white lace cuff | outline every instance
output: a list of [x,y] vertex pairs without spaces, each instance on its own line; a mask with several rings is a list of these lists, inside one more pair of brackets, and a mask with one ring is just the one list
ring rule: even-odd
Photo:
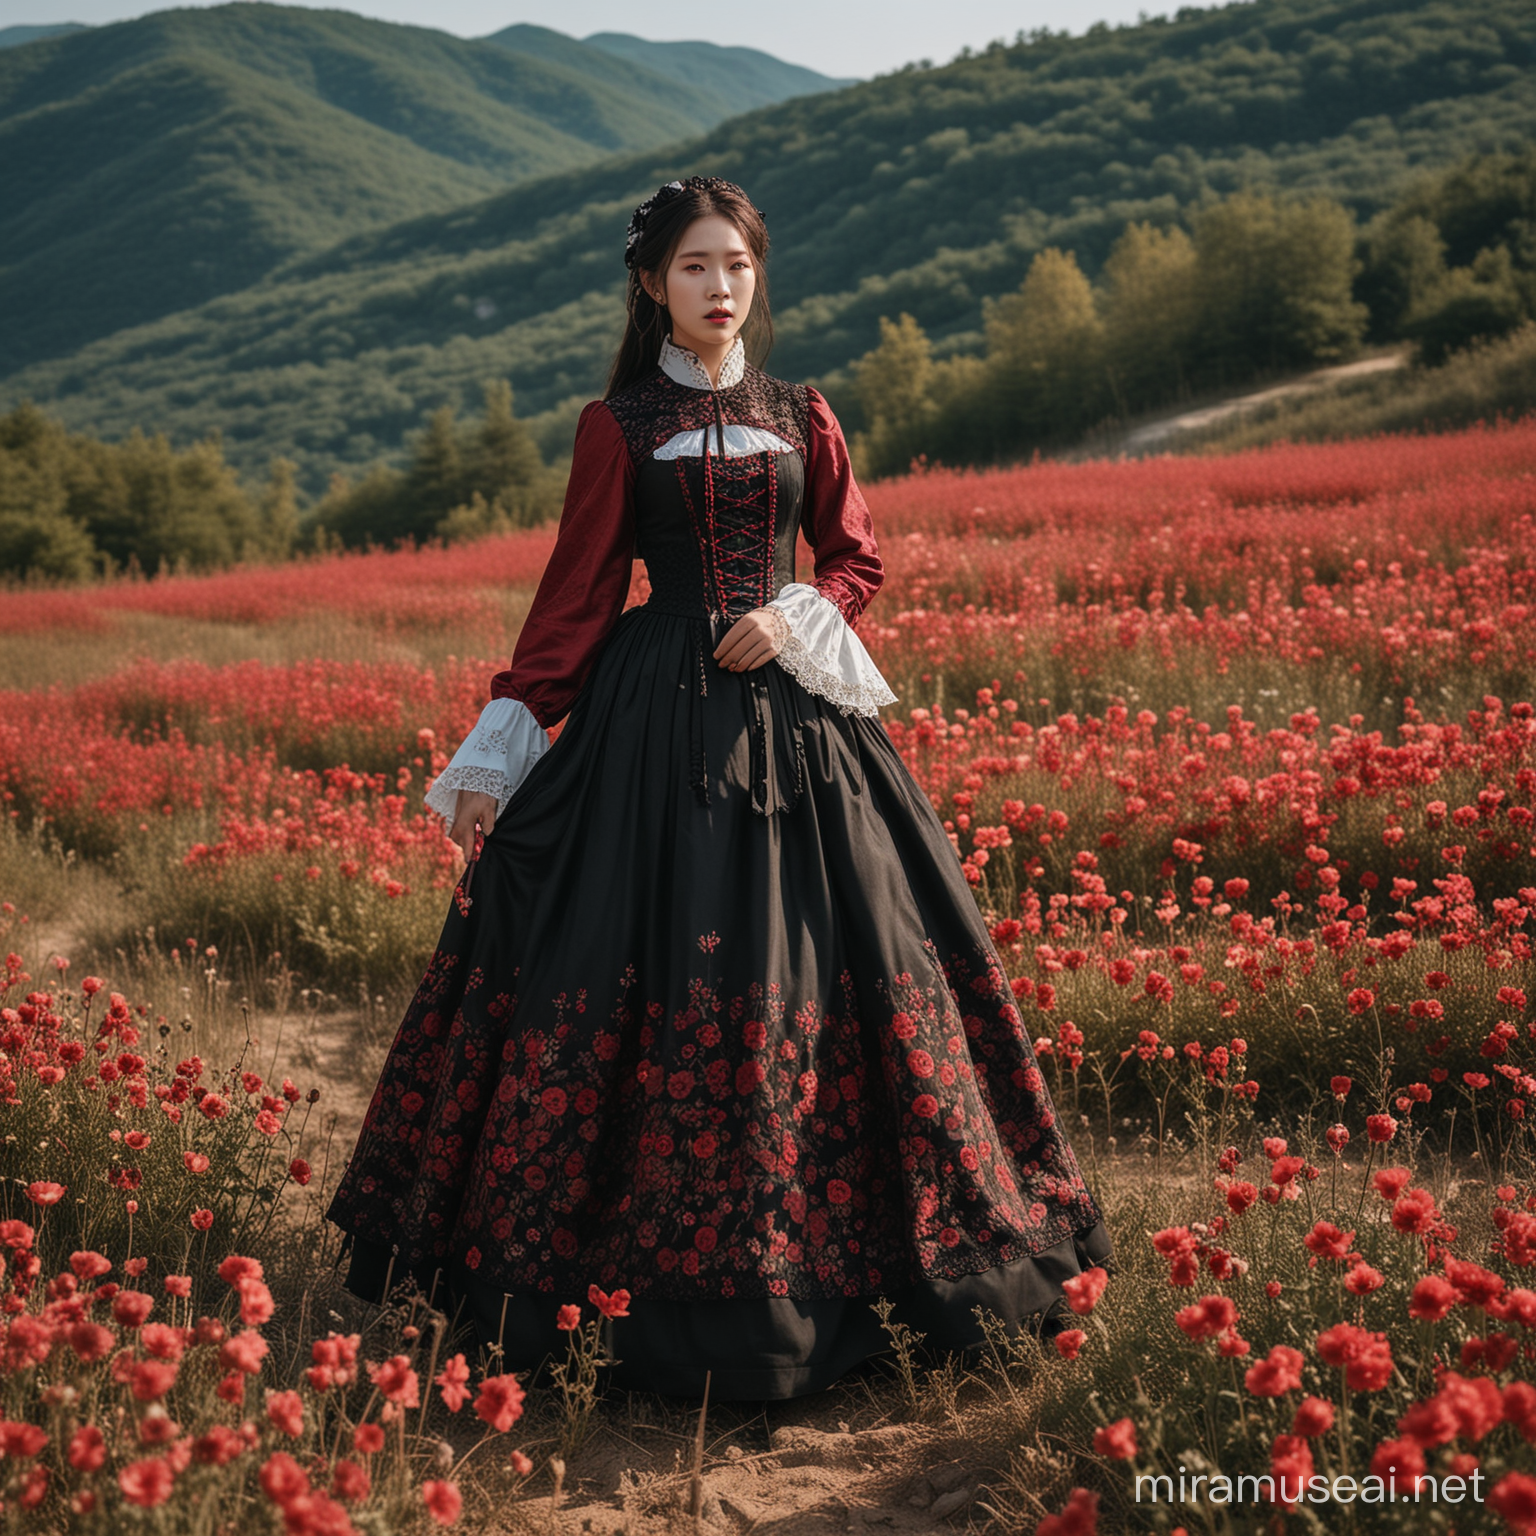
[[437,777],[426,794],[424,803],[451,827],[455,814],[459,789],[490,794],[496,798],[498,818],[529,770],[550,744],[547,734],[525,704],[512,698],[497,698],[486,704],[477,722],[442,773]]
[[775,660],[808,691],[835,703],[844,712],[877,717],[880,706],[897,700],[857,635],[833,603],[808,584],[796,582],[785,585],[767,607],[779,610],[788,622],[789,635]]

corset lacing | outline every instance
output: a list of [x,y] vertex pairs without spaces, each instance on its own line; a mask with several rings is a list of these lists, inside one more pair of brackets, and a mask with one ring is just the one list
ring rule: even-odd
[[[767,509],[757,507],[749,492],[717,499],[714,463],[716,456],[730,479],[723,435],[723,415],[717,393],[713,394],[717,454],[711,454],[708,427],[704,430],[702,460],[703,494],[702,526],[691,495],[682,458],[675,461],[680,488],[702,552],[710,603],[708,621],[695,621],[695,653],[698,688],[690,714],[690,785],[700,805],[710,804],[700,699],[708,695],[704,642],[707,624],[711,654],[736,619],[769,601],[774,565],[774,536],[777,525],[777,478],[774,455],[762,454],[767,476]],[[751,802],[754,812],[765,815],[794,806],[803,790],[804,752],[798,720],[791,726],[794,784],[787,796],[775,771],[773,708],[764,666],[745,674],[751,711]],[[746,514],[735,527],[721,527],[720,512]]]

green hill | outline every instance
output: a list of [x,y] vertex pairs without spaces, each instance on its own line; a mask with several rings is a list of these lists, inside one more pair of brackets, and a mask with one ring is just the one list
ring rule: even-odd
[[733,110],[716,95],[576,43],[565,61],[354,15],[262,4],[162,11],[122,24],[82,29],[0,52],[0,230],[0,374],[251,284],[287,257],[320,250],[357,231],[456,206],[520,180],[692,135]]
[[0,27],[0,48],[15,47],[46,38],[85,29],[80,23],[58,23],[60,24],[18,25]]
[[753,49],[721,46],[703,42],[657,43],[620,33],[595,34],[584,41],[532,24],[514,24],[484,39],[518,54],[565,67],[625,92],[652,92],[659,104],[692,111],[701,130],[750,109],[850,85],[855,81],[833,79]]
[[713,89],[734,113],[858,82],[851,79],[835,80],[753,49],[742,47],[724,47],[700,41],[653,42],[626,33],[594,33],[583,40],[588,46],[664,75],[680,84],[697,89]]
[[1052,243],[1072,248],[1091,275],[1129,219],[1169,222],[1189,206],[1242,187],[1330,192],[1368,216],[1399,196],[1416,174],[1479,150],[1522,147],[1536,136],[1536,8],[1520,0],[1260,0],[1073,38],[1043,34],[935,69],[912,68],[840,91],[763,108],[674,147],[604,162],[299,255],[255,285],[17,373],[0,384],[0,406],[28,394],[71,424],[115,438],[138,421],[187,439],[218,425],[232,460],[256,473],[275,452],[291,454],[311,491],[333,470],[398,452],[405,433],[440,402],[473,403],[482,377],[510,377],[522,412],[554,408],[598,390],[620,322],[622,232],[631,206],[664,179],[698,170],[739,179],[766,213],[773,233],[772,283],[780,336],[772,367],[791,379],[834,375],[877,342],[879,316],[911,311],[945,353],[978,348],[984,299],[1016,289],[1035,251]]

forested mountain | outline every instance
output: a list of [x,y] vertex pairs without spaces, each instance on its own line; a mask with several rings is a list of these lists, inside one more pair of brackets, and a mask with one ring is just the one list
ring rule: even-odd
[[56,24],[29,24],[0,27],[0,48],[13,47],[61,34],[85,29],[80,23],[60,23]]
[[0,333],[0,374],[248,285],[296,253],[316,252],[353,233],[424,213],[439,213],[529,177],[684,138],[740,109],[704,89],[573,41],[567,60],[329,10],[233,3],[208,9],[171,9],[115,25],[75,30],[0,51]]
[[659,43],[623,33],[597,33],[582,41],[545,27],[520,22],[484,39],[520,54],[572,68],[595,80],[611,80],[619,89],[633,89],[636,79],[670,82],[666,100],[693,112],[701,129],[750,109],[857,83],[833,79],[751,48],[722,46],[704,42]]
[[533,182],[452,211],[405,221],[293,260],[258,285],[17,374],[0,386],[0,403],[29,394],[71,423],[113,437],[142,421],[189,438],[218,424],[232,460],[259,473],[274,452],[293,456],[307,489],[322,488],[327,471],[394,453],[427,407],[473,400],[482,378],[510,377],[521,413],[589,397],[598,390],[620,318],[622,232],[631,206],[665,178],[700,170],[739,179],[767,214],[774,240],[770,267],[780,338],[771,366],[791,379],[834,375],[877,343],[880,317],[909,312],[932,339],[936,357],[981,349],[984,300],[1016,290],[1035,253],[1051,244],[1071,249],[1090,279],[1130,220],[1169,226],[1209,200],[1242,188],[1332,193],[1365,218],[1399,197],[1417,172],[1459,161],[1471,151],[1520,147],[1536,137],[1536,8],[1521,0],[1260,0],[1076,37],[1039,35],[934,69],[913,68],[829,95],[804,97],[738,117],[689,142]]
[[755,107],[858,82],[851,79],[834,80],[755,49],[743,47],[725,47],[700,41],[654,42],[626,33],[595,33],[583,40],[590,46],[662,74],[694,89],[713,89],[722,100],[730,104],[732,114]]

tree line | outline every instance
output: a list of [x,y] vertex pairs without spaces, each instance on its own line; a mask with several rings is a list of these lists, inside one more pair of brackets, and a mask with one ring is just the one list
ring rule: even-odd
[[1369,342],[1411,341],[1421,364],[1435,366],[1473,341],[1506,335],[1536,313],[1536,150],[1520,155],[1481,156],[1424,181],[1362,228],[1345,205],[1327,196],[1283,198],[1247,191],[1190,208],[1176,221],[1127,224],[1092,283],[1071,250],[1051,246],[1034,255],[1018,289],[985,304],[981,351],[943,356],[911,313],[881,317],[879,344],[852,366],[846,391],[851,403],[856,462],[867,477],[903,472],[916,457],[953,463],[989,462],[1072,441],[1096,425],[1263,377],[1347,359]]
[[175,450],[164,433],[149,436],[137,429],[115,445],[70,431],[28,401],[0,417],[0,575],[68,581],[132,571],[153,574],[285,559],[301,550],[438,538],[449,542],[536,523],[558,511],[562,476],[545,463],[526,425],[514,415],[511,385],[496,379],[485,384],[479,420],[461,423],[452,405],[434,411],[414,438],[405,467],[377,464],[355,482],[338,473],[314,505],[301,509],[291,459],[274,458],[263,486],[248,490],[225,459],[222,437],[216,430],[186,450]]

